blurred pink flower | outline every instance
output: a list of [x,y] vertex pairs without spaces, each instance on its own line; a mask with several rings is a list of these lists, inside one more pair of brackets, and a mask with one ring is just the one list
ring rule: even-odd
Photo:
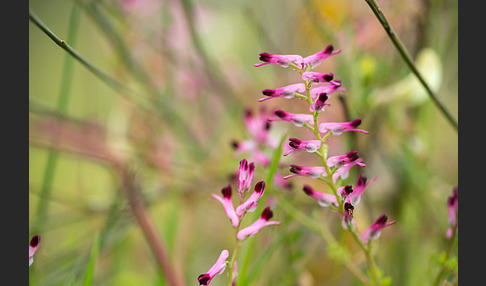
[[332,203],[335,207],[338,207],[337,197],[331,194],[323,193],[316,191],[311,187],[308,185],[304,185],[303,187],[303,191],[309,196],[317,200],[317,203],[321,206],[325,207],[329,207]]
[[329,157],[327,160],[327,166],[330,167],[338,167],[338,168],[350,163],[358,159],[357,151],[351,151],[344,155],[336,156]]
[[351,224],[355,225],[355,221],[353,219],[354,206],[348,202],[345,202],[344,205],[344,213],[342,216],[342,226],[344,229],[348,229],[348,225]]
[[341,48],[335,51],[333,45],[328,45],[324,50],[304,58],[303,63],[304,67],[305,67],[310,64],[311,69],[314,68],[327,58],[331,56],[335,55],[341,52]]
[[220,201],[224,208],[224,210],[228,218],[231,220],[233,227],[237,227],[239,224],[239,220],[234,208],[231,198],[232,193],[232,189],[230,185],[229,185],[220,190],[224,197],[221,197],[215,194],[211,194],[211,196],[219,201]]
[[331,82],[335,83],[337,82],[333,82],[334,77],[333,73],[324,74],[316,72],[307,71],[302,73],[302,80],[307,81],[313,82],[314,83],[318,83]]
[[391,225],[395,223],[395,221],[393,221],[386,223],[387,219],[388,219],[386,215],[382,214],[374,223],[361,234],[361,238],[364,243],[367,244],[370,240],[374,240],[378,238],[379,238],[382,229],[387,226]]
[[266,207],[263,211],[261,216],[252,224],[249,226],[245,228],[240,230],[237,234],[237,238],[238,240],[242,240],[249,236],[251,237],[252,236],[259,232],[263,227],[270,225],[278,225],[281,223],[277,221],[268,221],[273,217],[273,213],[270,208],[271,207]]
[[238,174],[238,194],[241,201],[243,197],[247,190],[251,188],[251,186],[253,179],[255,167],[255,165],[253,162],[249,163],[246,159],[242,159],[240,162],[240,166]]
[[447,230],[446,235],[447,239],[452,237],[453,229],[458,227],[458,189],[459,188],[455,187],[451,196],[448,197],[447,204],[448,220],[450,228]]
[[319,124],[319,132],[324,133],[330,132],[334,135],[339,135],[347,131],[354,131],[361,132],[367,134],[370,132],[363,130],[359,129],[355,129],[361,124],[362,119],[355,119],[354,121],[348,122],[336,123],[338,122],[328,122]]
[[39,246],[40,242],[40,236],[38,235],[34,235],[31,240],[29,246],[29,267],[31,266],[34,260],[33,258]]
[[294,97],[296,93],[303,94],[305,94],[306,90],[306,87],[304,83],[296,83],[298,84],[294,84],[275,89],[266,89],[262,90],[263,95],[268,96],[257,100],[260,102],[265,101],[269,99],[276,98],[280,97],[289,99]]
[[197,279],[199,283],[199,285],[209,285],[209,284],[214,277],[214,276],[222,274],[226,268],[227,261],[225,260],[229,257],[229,253],[226,249],[221,252],[221,253],[219,257],[213,266],[206,273],[199,275]]
[[333,174],[332,177],[334,183],[336,183],[337,179],[340,178],[344,180],[344,179],[348,178],[349,174],[349,170],[354,166],[357,165],[361,167],[365,167],[366,165],[363,163],[361,158],[359,158],[355,160],[338,168]]
[[310,94],[312,99],[314,100],[318,98],[321,94],[326,93],[328,96],[333,93],[338,91],[343,92],[347,91],[346,90],[345,88],[340,88],[341,86],[341,82],[337,80],[335,80],[330,83],[331,84],[318,86],[310,89]]
[[352,204],[354,206],[356,206],[360,202],[362,194],[368,186],[376,180],[376,177],[372,178],[367,184],[367,178],[364,176],[360,175],[357,180],[357,182],[352,192],[348,195],[346,200]]
[[320,112],[325,110],[325,106],[328,105],[330,105],[330,103],[327,103],[328,97],[327,93],[321,93],[317,99],[309,106],[309,111],[312,112]]

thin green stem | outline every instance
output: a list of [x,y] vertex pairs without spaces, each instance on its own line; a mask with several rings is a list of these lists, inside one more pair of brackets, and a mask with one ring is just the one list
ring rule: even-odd
[[439,109],[456,131],[458,131],[458,124],[456,120],[441,101],[437,97],[416,66],[406,47],[405,46],[392,28],[382,11],[376,0],[365,0],[385,30],[390,39],[412,72],[417,78],[425,89],[429,96],[433,102]]
[[238,226],[235,231],[235,238],[236,242],[235,243],[235,247],[231,258],[228,267],[228,286],[232,286],[233,279],[234,265],[234,264],[236,260],[240,249],[242,244],[242,241],[241,241],[236,238],[236,234],[237,234],[239,230],[239,226]]
[[[445,260],[446,261],[448,260],[452,252],[457,232],[457,228],[454,228],[452,234],[451,238],[450,238],[446,253]],[[443,275],[444,275],[447,270],[447,266],[445,265],[443,265],[440,271],[437,276],[433,285],[436,286],[440,285],[441,280]]]

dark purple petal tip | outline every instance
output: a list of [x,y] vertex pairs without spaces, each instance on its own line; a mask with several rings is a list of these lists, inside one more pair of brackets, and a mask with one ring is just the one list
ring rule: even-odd
[[275,90],[269,89],[264,89],[263,91],[262,89],[262,94],[266,95],[267,96],[271,96],[275,94]]
[[34,235],[36,236],[33,236],[30,242],[30,246],[32,247],[36,247],[39,244],[40,240],[40,236],[38,235]]
[[204,274],[199,275],[197,279],[198,279],[199,285],[208,285],[209,279],[210,281],[210,276],[206,273]]
[[231,186],[229,185],[225,187],[221,190],[221,191],[223,195],[224,198],[231,198],[232,190]]
[[265,183],[264,181],[259,181],[255,186],[255,191],[260,192],[264,191],[265,189],[266,184]]
[[273,212],[271,211],[270,207],[266,207],[263,211],[261,217],[262,218],[266,220],[266,221],[270,220],[273,216]]
[[314,190],[308,185],[304,185],[303,187],[303,191],[308,195],[310,196],[312,195]]
[[327,54],[331,54],[334,50],[334,48],[332,44],[330,46],[329,44],[326,48],[324,52]]

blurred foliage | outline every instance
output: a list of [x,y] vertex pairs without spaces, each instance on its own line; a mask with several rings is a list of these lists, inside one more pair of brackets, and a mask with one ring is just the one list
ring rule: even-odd
[[[384,231],[374,246],[374,255],[384,274],[384,279],[392,279],[391,285],[430,285],[443,264],[457,270],[455,256],[447,260],[440,255],[448,245],[444,234],[448,227],[446,201],[452,189],[458,182],[458,137],[419,86],[364,1],[352,0],[265,0],[226,1],[206,0],[77,0],[73,1],[29,0],[30,7],[49,28],[91,63],[127,87],[127,91],[113,89],[56,45],[35,25],[29,23],[29,226],[31,235],[40,234],[42,241],[29,272],[31,285],[80,285],[84,280],[96,236],[99,241],[92,285],[167,285],[126,199],[126,189],[119,171],[122,167],[136,175],[140,190],[139,197],[162,243],[167,247],[168,255],[187,285],[196,285],[198,275],[207,271],[223,248],[233,249],[233,231],[218,202],[209,197],[228,184],[236,185],[231,178],[243,156],[234,156],[230,141],[249,138],[242,121],[245,108],[256,110],[263,105],[269,110],[277,108],[292,112],[303,112],[304,106],[280,98],[258,103],[262,89],[279,87],[299,81],[297,73],[275,66],[254,68],[260,52],[310,55],[332,44],[343,51],[315,69],[319,72],[333,72],[347,90],[342,102],[334,98],[322,118],[335,121],[361,117],[368,136],[343,135],[331,142],[330,155],[342,154],[354,147],[366,163],[365,176],[378,178],[364,195],[362,204],[355,214],[359,229],[364,229],[383,213],[398,223]],[[284,222],[281,226],[267,229],[247,242],[241,250],[240,262],[247,251],[248,274],[254,275],[252,285],[359,285],[338,262],[343,252],[365,268],[365,262],[351,239],[341,231],[338,219],[328,210],[316,210],[338,235],[340,244],[326,246],[320,237],[276,208],[275,219]],[[380,3],[385,14],[444,103],[457,118],[458,84],[457,0],[397,0]],[[272,185],[266,196],[288,195],[296,207],[309,214],[319,208],[301,192],[305,178],[294,178],[289,192]],[[304,154],[281,159],[281,172],[286,176],[290,162],[311,165],[308,155]],[[292,126],[277,123],[272,132],[298,138],[300,130]],[[257,165],[254,181],[266,179],[268,170]],[[227,285],[224,275],[214,279],[210,285]],[[354,172],[348,182],[354,183],[358,174]]]

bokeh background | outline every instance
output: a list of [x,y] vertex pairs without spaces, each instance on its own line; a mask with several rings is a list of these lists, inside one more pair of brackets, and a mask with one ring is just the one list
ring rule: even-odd
[[[348,183],[354,184],[359,173],[378,178],[367,190],[354,215],[362,231],[382,213],[398,223],[385,229],[373,248],[377,263],[394,285],[429,285],[441,268],[440,256],[447,248],[447,198],[458,183],[458,133],[437,109],[409,70],[366,3],[358,0],[265,0],[226,1],[206,0],[112,0],[90,1],[29,0],[29,7],[58,37],[64,40],[91,64],[117,82],[113,84],[102,79],[58,46],[31,21],[29,28],[29,233],[41,235],[41,245],[29,270],[31,285],[79,285],[84,282],[91,262],[95,262],[93,285],[167,285],[129,203],[130,193],[146,214],[175,268],[187,285],[197,285],[196,277],[210,268],[223,248],[233,249],[233,230],[220,204],[209,196],[230,183],[236,189],[233,175],[245,154],[235,155],[231,142],[250,138],[242,119],[246,109],[256,112],[262,107],[300,113],[308,112],[303,101],[276,99],[258,103],[262,90],[300,82],[297,72],[276,66],[253,67],[260,53],[311,55],[332,44],[343,52],[328,59],[314,71],[333,72],[347,90],[343,96],[332,98],[321,120],[335,121],[362,118],[362,125],[370,134],[342,135],[330,144],[330,155],[340,155],[354,148],[368,165],[365,169],[353,170]],[[251,285],[359,285],[320,236],[287,215],[271,198],[285,195],[301,211],[326,222],[357,264],[366,269],[364,257],[348,234],[342,231],[338,217],[328,210],[321,208],[301,191],[306,178],[291,178],[292,187],[283,189],[274,184],[267,192],[267,204],[273,204],[275,219],[283,222],[281,226],[266,228],[241,250],[239,263],[245,261],[246,273],[253,275]],[[383,11],[440,99],[456,118],[458,109],[458,2],[451,0],[379,1]],[[279,173],[289,175],[288,164],[313,165],[316,161],[311,155],[295,153],[280,160]],[[290,137],[305,138],[305,131],[291,125],[279,122],[272,125],[272,132],[277,139]],[[255,181],[265,179],[269,169],[257,165]],[[215,277],[210,285],[226,285],[226,276]],[[98,245],[98,252],[92,256],[94,245]],[[275,150],[266,149],[270,158]]]

